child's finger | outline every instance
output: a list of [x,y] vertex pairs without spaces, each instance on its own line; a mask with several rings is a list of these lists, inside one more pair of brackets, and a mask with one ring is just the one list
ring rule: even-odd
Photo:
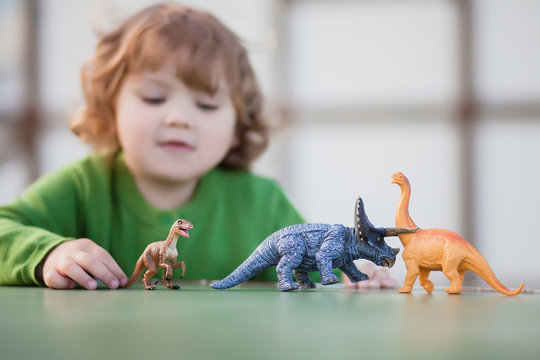
[[347,275],[344,272],[342,275],[342,281],[346,289],[347,288],[354,288],[356,287],[356,283],[351,282]]
[[[87,238],[82,238],[77,240],[81,246],[81,249],[97,258],[100,262],[104,264],[108,269],[116,278],[120,285],[124,285],[128,282],[127,277],[110,254],[104,249],[93,241]],[[106,283],[110,285],[110,282]]]
[[75,262],[85,271],[83,272],[89,273],[109,287],[110,289],[114,289],[119,288],[120,282],[112,272],[108,268],[102,261],[102,259],[98,258],[91,254],[86,252],[82,252],[77,254],[74,258]]
[[95,249],[94,255],[100,259],[100,260],[116,278],[123,287],[127,282],[127,277],[123,271],[119,266],[111,255],[104,249],[96,245],[97,249]]
[[75,282],[59,273],[53,269],[46,272],[48,273],[43,274],[43,280],[48,287],[56,289],[71,289],[75,287]]
[[71,259],[70,259],[63,262],[58,268],[63,274],[79,284],[89,290],[93,290],[97,288],[97,282],[79,265]]

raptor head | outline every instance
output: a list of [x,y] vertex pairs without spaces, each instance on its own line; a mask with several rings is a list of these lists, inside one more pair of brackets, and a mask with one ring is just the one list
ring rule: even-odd
[[188,231],[192,229],[193,229],[193,225],[188,221],[184,219],[179,219],[173,224],[173,228],[176,234],[179,235],[189,238],[189,236]]
[[375,227],[369,220],[365,212],[362,199],[358,197],[356,202],[355,211],[355,229],[356,239],[362,253],[363,257],[375,263],[376,265],[390,268],[395,264],[396,256],[400,250],[399,248],[392,248],[383,240],[387,236],[396,236],[400,234],[413,232],[419,229],[381,228]]

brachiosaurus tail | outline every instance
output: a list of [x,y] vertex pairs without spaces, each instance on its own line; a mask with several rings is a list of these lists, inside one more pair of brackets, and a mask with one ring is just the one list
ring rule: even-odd
[[126,284],[126,285],[122,287],[125,288],[132,286],[137,280],[139,280],[141,275],[145,268],[143,260],[143,255],[141,255],[137,262],[135,266],[135,268],[131,276]]
[[275,243],[272,238],[268,238],[262,242],[248,258],[229,275],[222,280],[211,284],[210,286],[215,289],[225,289],[233,287],[249,279],[268,267],[277,265],[278,257]]
[[518,289],[512,291],[505,287],[496,277],[494,273],[488,263],[485,259],[475,248],[471,246],[471,255],[464,260],[464,264],[467,269],[475,273],[488,283],[492,288],[505,295],[512,296],[519,294],[522,290],[524,286],[524,283],[521,284]]

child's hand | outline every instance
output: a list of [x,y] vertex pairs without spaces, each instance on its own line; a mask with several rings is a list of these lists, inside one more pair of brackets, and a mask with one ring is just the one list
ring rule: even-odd
[[382,268],[376,267],[373,263],[365,261],[359,268],[359,270],[369,276],[369,279],[365,281],[354,283],[352,283],[348,277],[344,274],[342,274],[344,284],[346,288],[398,288],[398,283],[396,279],[392,277],[386,268]]
[[36,276],[44,281],[47,287],[59,289],[71,289],[75,287],[75,282],[90,290],[96,289],[98,285],[94,277],[106,285],[111,289],[115,289],[127,283],[127,277],[109,253],[91,240],[83,238],[66,242],[59,245],[53,249],[41,263],[36,270]]

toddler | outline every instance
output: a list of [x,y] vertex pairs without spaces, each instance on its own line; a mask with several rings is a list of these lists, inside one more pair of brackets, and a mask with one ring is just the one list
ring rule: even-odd
[[[95,149],[91,155],[57,172],[43,176],[10,204],[0,207],[0,285],[41,285],[61,289],[73,288],[78,284],[87,289],[96,289],[98,280],[111,289],[125,285],[135,263],[147,244],[164,239],[174,221],[182,217],[195,225],[188,239],[181,238],[178,244],[179,258],[187,264],[186,279],[220,279],[228,274],[249,255],[264,238],[276,230],[304,221],[276,183],[248,172],[249,165],[267,146],[267,125],[262,116],[262,96],[245,50],[237,36],[210,14],[190,7],[172,3],[149,7],[139,12],[99,39],[95,55],[82,68],[82,84],[86,105],[72,121],[72,131]],[[254,279],[276,281],[275,269],[269,269]]]

